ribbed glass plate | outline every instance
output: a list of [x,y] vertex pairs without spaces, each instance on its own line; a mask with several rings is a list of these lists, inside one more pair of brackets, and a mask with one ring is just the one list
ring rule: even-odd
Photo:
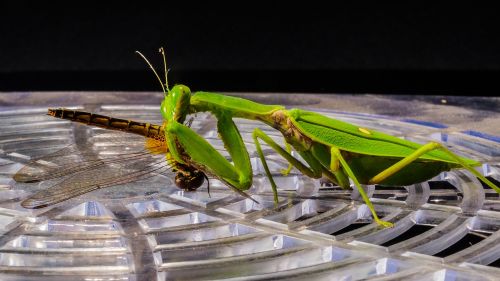
[[[46,116],[47,106],[23,107],[12,105],[0,110],[0,280],[355,280],[366,279],[389,280],[497,280],[500,275],[500,195],[483,185],[467,171],[460,170],[444,173],[427,182],[402,187],[366,186],[379,215],[395,224],[395,228],[379,229],[356,191],[342,189],[305,177],[296,170],[283,177],[280,172],[288,164],[268,147],[263,146],[279,188],[280,202],[278,208],[274,206],[270,188],[255,150],[250,133],[258,126],[279,143],[283,143],[280,133],[257,122],[239,119],[235,120],[249,151],[254,171],[254,184],[248,193],[261,204],[255,203],[236,194],[219,181],[210,179],[210,195],[205,184],[194,193],[178,190],[173,181],[175,174],[167,169],[161,169],[140,180],[95,191],[43,209],[31,210],[22,208],[19,203],[30,194],[53,185],[57,180],[29,184],[15,182],[11,177],[30,160],[70,147],[76,164],[88,157],[107,159],[144,149],[144,138],[130,134],[112,132]],[[420,143],[439,141],[457,153],[486,163],[478,170],[493,180],[500,181],[500,143],[494,135],[446,127],[439,123],[418,121],[412,118],[357,113],[316,108],[302,97],[302,107],[320,112],[327,116],[384,132]],[[72,104],[73,107],[115,117],[162,124],[157,104],[110,104]],[[191,127],[227,156],[215,130],[215,120],[209,114],[201,113],[194,118]],[[97,175],[104,177],[118,167],[110,162]]]

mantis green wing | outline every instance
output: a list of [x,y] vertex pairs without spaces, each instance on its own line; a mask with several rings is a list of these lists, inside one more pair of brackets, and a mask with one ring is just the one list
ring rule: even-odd
[[[317,113],[297,109],[293,109],[290,114],[297,116],[295,119],[297,126],[301,127],[304,134],[308,135],[316,141],[328,145],[333,145],[342,150],[366,155],[388,157],[403,158],[422,146],[422,145],[373,130],[356,126],[339,120],[332,119]],[[437,150],[433,150],[421,156],[420,159],[453,163],[457,163],[454,159],[444,152]],[[481,164],[473,159],[462,158],[470,165],[476,166]]]

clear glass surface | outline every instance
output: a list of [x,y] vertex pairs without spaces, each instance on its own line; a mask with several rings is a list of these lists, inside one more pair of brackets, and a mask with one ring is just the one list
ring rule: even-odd
[[[56,165],[61,161],[43,157],[65,149],[64,163],[87,163],[89,159],[103,161],[99,168],[89,170],[86,180],[100,179],[149,166],[162,166],[164,155],[150,155],[146,158],[120,162],[119,158],[144,150],[144,138],[56,119],[45,115],[48,106],[76,108],[114,117],[161,124],[159,108],[161,93],[0,93],[0,193],[0,280],[343,280],[358,280],[378,277],[393,280],[498,280],[500,253],[500,196],[463,169],[442,173],[429,181],[408,186],[390,187],[375,185],[365,186],[378,214],[396,224],[394,228],[382,229],[375,224],[368,209],[356,191],[341,189],[307,177],[294,168],[286,177],[279,172],[289,165],[264,143],[263,149],[278,186],[280,202],[275,207],[269,184],[255,150],[251,135],[255,128],[260,128],[282,145],[283,139],[279,132],[258,122],[239,119],[235,120],[250,154],[255,181],[248,192],[259,204],[236,194],[218,180],[210,179],[210,195],[205,184],[195,192],[180,191],[174,184],[174,173],[164,166],[137,180],[97,190],[45,208],[32,210],[23,208],[19,203],[31,194],[56,184],[60,178],[34,183],[16,183],[12,176],[30,161],[37,158],[44,165]],[[499,104],[498,100],[459,98],[418,97],[412,100],[406,97],[366,95],[238,94],[263,103],[276,103],[313,110],[330,117],[377,130],[420,143],[439,141],[458,154],[476,159],[484,163],[477,171],[500,182],[500,113],[484,102]],[[193,117],[192,128],[228,157],[216,131],[215,120],[210,114],[202,113]]]

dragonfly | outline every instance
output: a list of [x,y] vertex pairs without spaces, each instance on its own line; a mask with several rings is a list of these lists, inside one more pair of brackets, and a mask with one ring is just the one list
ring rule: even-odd
[[[171,176],[175,172],[174,183],[180,189],[186,191],[194,191],[206,183],[208,192],[210,192],[210,178],[214,179],[218,177],[188,164],[169,161],[166,157],[168,150],[165,141],[164,125],[160,125],[117,118],[83,111],[62,108],[48,109],[47,115],[105,129],[138,135],[143,137],[142,148],[129,152],[112,153],[107,155],[97,153],[92,146],[69,145],[53,153],[32,159],[12,177],[18,183],[36,183],[46,181],[59,181],[49,187],[34,194],[21,202],[21,206],[32,209],[44,208],[95,190],[137,181],[161,174]],[[112,137],[108,140],[117,146],[125,147],[130,146],[130,137],[121,135]],[[247,194],[239,190],[234,190],[239,194],[256,202],[256,201]],[[193,118],[184,123],[188,126],[191,126]]]

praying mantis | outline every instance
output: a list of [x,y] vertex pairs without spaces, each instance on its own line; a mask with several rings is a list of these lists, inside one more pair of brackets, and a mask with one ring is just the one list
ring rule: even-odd
[[[192,93],[188,86],[178,84],[169,89],[164,49],[160,48],[165,68],[165,81],[162,80],[152,65],[142,54],[137,52],[147,63],[160,83],[165,95],[160,107],[160,111],[164,120],[163,126],[145,124],[139,133],[151,139],[150,133],[154,132],[154,138],[160,143],[166,156],[166,161],[171,164],[178,173],[179,187],[193,190],[203,182],[203,176],[210,175],[222,181],[232,189],[252,200],[245,192],[251,187],[253,179],[252,169],[249,154],[233,118],[241,118],[259,121],[281,132],[285,142],[284,148],[258,128],[253,131],[252,136],[256,149],[272,188],[274,201],[278,202],[277,188],[262,149],[261,142],[265,143],[290,163],[284,174],[288,173],[294,167],[307,176],[315,179],[324,177],[343,188],[350,188],[352,181],[370,210],[375,222],[384,227],[394,226],[391,222],[381,220],[376,213],[373,205],[361,184],[409,185],[430,179],[442,172],[459,168],[465,168],[494,190],[500,193],[500,188],[486,178],[473,168],[481,162],[456,155],[438,142],[430,142],[424,145],[405,140],[373,130],[330,118],[317,113],[300,109],[288,109],[280,105],[267,105],[236,97],[201,91]],[[192,130],[186,120],[187,116],[200,112],[210,112],[217,120],[217,130],[231,159],[225,157],[202,137]],[[33,208],[38,206],[36,202],[46,202],[45,198],[54,194],[40,192],[25,201],[23,206]],[[96,125],[91,116],[82,120],[75,120],[75,113],[65,115],[64,109],[52,110],[53,116]],[[298,153],[303,161],[292,155],[292,149]],[[109,119],[101,118],[101,126],[106,122],[110,123]],[[75,196],[66,195],[67,199]]]

